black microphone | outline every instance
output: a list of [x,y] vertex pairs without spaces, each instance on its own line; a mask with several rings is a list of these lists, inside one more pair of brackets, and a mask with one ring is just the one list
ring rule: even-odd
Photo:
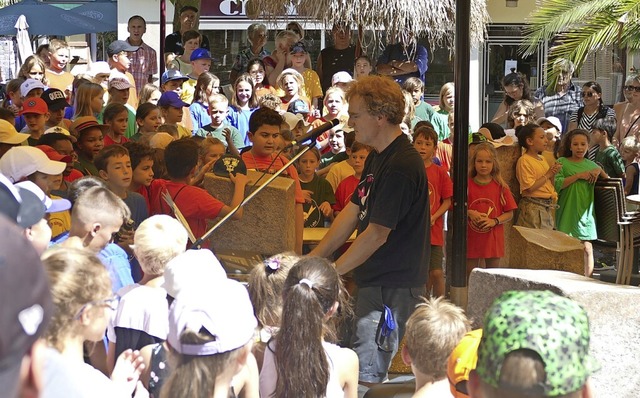
[[310,131],[304,135],[293,141],[287,146],[290,147],[300,144],[304,142],[317,139],[320,135],[326,131],[331,129],[339,124],[340,124],[340,120],[336,118],[330,121],[326,122]]

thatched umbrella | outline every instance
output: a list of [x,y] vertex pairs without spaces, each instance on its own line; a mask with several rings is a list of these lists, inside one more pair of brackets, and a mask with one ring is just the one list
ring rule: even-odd
[[[417,38],[425,37],[433,48],[441,47],[453,48],[453,41],[455,22],[455,0],[421,0],[415,1],[401,0],[249,0],[246,7],[248,17],[255,19],[263,19],[269,21],[280,21],[293,11],[298,14],[291,18],[323,21],[329,27],[336,23],[348,23],[352,26],[373,30],[379,44],[383,33],[388,37],[398,37],[400,33],[408,33]],[[472,45],[483,41],[486,25],[489,21],[485,0],[469,0],[471,4],[471,13],[470,36]]]

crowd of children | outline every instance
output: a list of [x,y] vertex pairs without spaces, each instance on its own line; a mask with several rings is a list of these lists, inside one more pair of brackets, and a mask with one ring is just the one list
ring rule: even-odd
[[[44,335],[46,342],[65,356],[70,367],[111,396],[129,396],[146,388],[159,396],[195,396],[204,391],[244,392],[245,396],[357,396],[358,358],[352,350],[334,345],[339,320],[351,314],[343,283],[328,259],[296,257],[311,249],[303,244],[303,228],[326,228],[352,199],[373,148],[357,141],[348,117],[349,105],[345,95],[351,80],[375,72],[367,56],[357,58],[352,70],[335,73],[332,86],[323,92],[318,74],[310,67],[305,43],[291,30],[277,35],[277,51],[263,59],[251,59],[235,75],[229,97],[221,93],[219,78],[209,72],[212,54],[200,46],[202,37],[196,30],[183,34],[184,50],[161,76],[160,87],[146,83],[138,93],[127,55],[139,48],[119,39],[109,45],[107,70],[96,67],[74,77],[65,72],[70,53],[66,42],[51,41],[48,65],[35,56],[26,61],[22,75],[7,84],[7,98],[0,112],[0,168],[2,189],[36,193],[48,216],[39,220],[16,220],[43,259],[56,312]],[[608,109],[577,116],[565,133],[557,117],[539,117],[540,104],[531,98],[525,82],[517,74],[504,77],[509,91],[494,120],[472,136],[468,170],[467,275],[477,266],[498,267],[505,252],[504,225],[514,219],[517,226],[560,231],[582,240],[585,250],[585,275],[590,276],[594,268],[592,241],[597,238],[594,213],[594,183],[601,178],[624,178],[626,195],[638,194],[640,142],[633,136],[616,143],[617,124]],[[295,253],[271,257],[252,270],[248,292],[225,278],[219,264],[190,256],[185,247],[206,233],[207,221],[233,213],[232,220],[243,218],[242,204],[249,179],[244,173],[229,173],[233,185],[230,203],[223,203],[201,187],[204,176],[223,155],[241,159],[248,169],[271,173],[283,167],[294,154],[302,154],[282,175],[295,181]],[[454,84],[444,84],[436,108],[425,101],[423,80],[413,77],[403,83],[406,111],[402,126],[424,163],[428,181],[430,220],[428,295],[445,297],[445,219],[453,200],[452,162],[453,126]],[[421,304],[407,324],[407,341],[402,355],[417,376],[416,396],[431,396],[448,389],[443,364],[469,326],[465,316],[439,298]],[[502,175],[496,146],[511,144],[514,138],[523,149],[514,170],[519,186],[518,204]],[[310,149],[292,142],[311,129],[336,118],[340,123],[320,136]],[[207,263],[219,289],[207,289],[182,268]],[[449,335],[441,337],[420,318],[448,324]],[[88,364],[82,361],[83,342],[93,343]],[[422,336],[445,343],[432,347],[419,341]],[[591,99],[601,93],[597,84],[588,84]],[[261,331],[252,347],[255,326]]]

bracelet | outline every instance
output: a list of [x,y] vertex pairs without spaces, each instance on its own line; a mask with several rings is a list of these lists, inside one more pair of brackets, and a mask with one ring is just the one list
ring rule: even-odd
[[500,220],[497,218],[492,219],[496,222],[495,226],[498,226],[500,224]]

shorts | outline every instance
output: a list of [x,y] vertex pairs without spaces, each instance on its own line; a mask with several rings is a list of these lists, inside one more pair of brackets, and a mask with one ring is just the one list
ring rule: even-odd
[[430,260],[429,269],[430,271],[439,270],[443,271],[443,261],[444,257],[443,246],[431,245],[430,254]]
[[[371,383],[380,383],[386,380],[389,367],[405,331],[405,324],[417,304],[421,302],[420,298],[426,294],[425,286],[416,288],[403,288],[369,287],[359,288],[356,296],[354,330],[351,342],[352,349],[357,353],[359,360],[359,381]],[[396,327],[388,337],[387,344],[384,348],[378,346],[376,339],[378,327],[383,309],[383,304],[390,308],[395,321]]]
[[551,199],[532,198],[528,197],[522,197],[518,205],[519,213],[517,221],[515,225],[529,228],[540,229],[553,230],[555,225],[553,215],[556,206]]

